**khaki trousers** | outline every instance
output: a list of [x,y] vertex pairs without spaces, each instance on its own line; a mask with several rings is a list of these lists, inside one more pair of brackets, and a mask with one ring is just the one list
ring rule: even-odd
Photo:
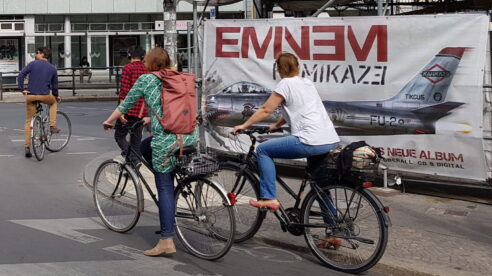
[[56,121],[57,103],[56,99],[53,95],[49,94],[50,95],[26,95],[26,109],[25,134],[25,147],[29,147],[31,143],[31,128],[30,130],[31,121],[34,116],[36,112],[36,105],[32,102],[36,101],[40,101],[43,103],[50,105],[49,112],[50,121],[49,126],[56,126]]

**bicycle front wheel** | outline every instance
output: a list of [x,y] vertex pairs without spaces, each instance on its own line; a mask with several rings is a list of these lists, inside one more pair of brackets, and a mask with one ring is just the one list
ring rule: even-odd
[[175,192],[176,208],[175,228],[177,236],[185,248],[192,254],[198,257],[209,260],[215,260],[224,256],[230,249],[234,240],[235,222],[232,207],[228,202],[226,195],[220,191],[216,184],[205,178],[184,179]]
[[304,201],[302,211],[304,224],[309,224],[305,228],[305,239],[311,250],[317,258],[330,268],[340,271],[352,273],[357,273],[368,270],[380,260],[385,250],[388,237],[388,226],[384,223],[384,219],[378,206],[369,195],[370,191],[340,185],[327,187],[318,194],[315,190],[311,190]]
[[236,201],[233,205],[234,213],[236,221],[236,225],[235,242],[242,242],[247,240],[254,236],[261,226],[262,222],[265,217],[266,213],[258,208],[252,208],[249,204],[249,199],[257,200],[259,197],[259,193],[258,189],[259,185],[258,181],[255,176],[246,171],[241,172],[240,168],[235,165],[227,163],[221,163],[221,170],[220,170],[210,177],[210,179],[221,185],[231,196],[231,193]]
[[124,165],[112,160],[107,160],[100,165],[96,172],[93,183],[93,197],[96,209],[102,221],[110,230],[123,233],[132,229],[136,224],[140,216],[139,200],[143,196],[135,175]]
[[72,133],[71,125],[71,121],[65,113],[61,111],[57,111],[56,122],[57,129],[61,129],[59,133],[52,133],[49,137],[48,142],[45,147],[50,151],[55,152],[61,151],[68,143],[71,137],[71,131]]
[[43,160],[45,151],[45,138],[42,120],[43,119],[39,116],[35,116],[33,119],[32,123],[31,142],[34,154],[37,160],[39,161]]

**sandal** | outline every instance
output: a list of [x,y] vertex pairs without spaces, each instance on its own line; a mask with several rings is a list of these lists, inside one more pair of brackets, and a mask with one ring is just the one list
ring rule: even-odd
[[336,237],[330,236],[326,236],[324,239],[320,240],[317,242],[315,244],[317,248],[326,249],[328,249],[332,247],[336,250],[340,247],[342,243],[342,239]]
[[259,201],[250,200],[249,203],[252,206],[256,208],[267,208],[273,211],[276,211],[280,209],[280,202],[276,199],[269,199],[267,200],[257,200]]

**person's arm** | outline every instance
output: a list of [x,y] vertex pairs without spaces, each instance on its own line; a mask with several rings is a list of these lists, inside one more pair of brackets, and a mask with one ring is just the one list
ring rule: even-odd
[[116,119],[120,118],[123,114],[127,113],[130,108],[138,101],[138,99],[142,97],[144,92],[144,89],[147,85],[148,79],[147,81],[146,75],[142,75],[136,82],[132,89],[128,93],[124,100],[103,123],[103,125],[110,125],[114,127]]
[[269,126],[269,130],[270,132],[280,128],[280,127],[286,123],[286,122],[285,118],[282,117],[278,119],[276,123]]
[[56,97],[59,102],[60,100],[60,99],[58,91],[58,77],[56,69],[55,69],[54,73],[52,77],[51,84],[52,95]]
[[273,92],[267,100],[264,105],[259,108],[246,122],[240,125],[235,126],[232,132],[233,134],[237,134],[241,130],[247,129],[252,125],[256,123],[261,121],[271,115],[275,110],[284,100],[283,96],[275,92]]
[[29,63],[27,66],[22,69],[18,76],[18,87],[20,92],[26,93],[24,89],[24,81],[27,75],[30,74],[30,73],[32,69],[32,63]]

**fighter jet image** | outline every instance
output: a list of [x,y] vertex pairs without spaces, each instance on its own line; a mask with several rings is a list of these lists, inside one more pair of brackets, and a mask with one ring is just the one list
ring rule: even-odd
[[[377,101],[349,101],[345,102],[331,101],[322,101],[336,128],[338,134],[344,136],[371,135],[436,134],[435,124],[438,120],[450,114],[452,110],[464,104],[460,102],[445,101],[448,89],[454,76],[460,61],[466,48],[462,47],[449,47],[443,49],[425,66],[394,96],[388,99]],[[216,94],[207,96],[205,106],[205,115],[210,124],[215,126],[232,127],[245,121],[263,104],[270,95],[271,91],[255,83],[249,82],[239,82],[228,87]],[[263,121],[260,125],[268,125],[276,121],[282,115],[278,109],[274,114]]]

